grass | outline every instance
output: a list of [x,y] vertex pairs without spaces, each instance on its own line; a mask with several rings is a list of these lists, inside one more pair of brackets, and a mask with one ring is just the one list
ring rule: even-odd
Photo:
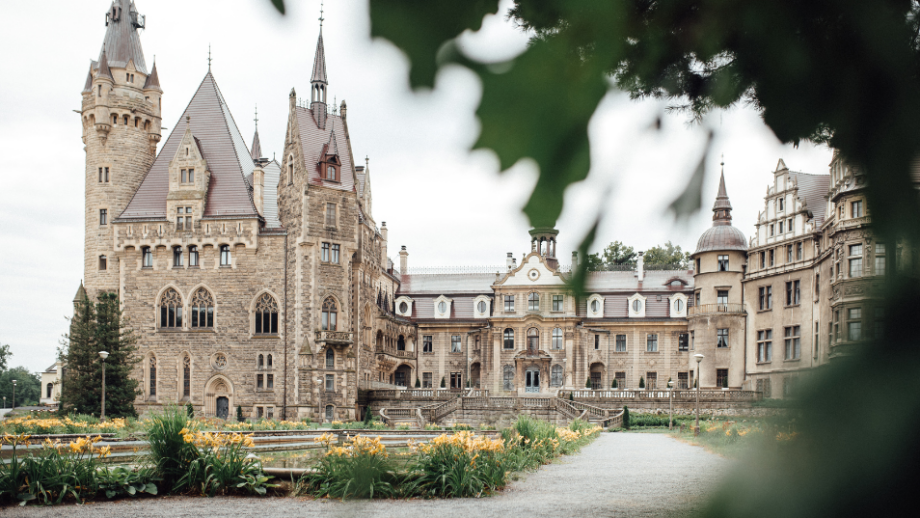
[[703,447],[709,451],[730,458],[738,458],[746,456],[755,450],[781,447],[789,442],[799,440],[794,420],[771,418],[749,418],[741,421],[726,419],[701,420],[699,436],[694,435],[692,425],[682,430],[674,430],[671,434],[680,440]]

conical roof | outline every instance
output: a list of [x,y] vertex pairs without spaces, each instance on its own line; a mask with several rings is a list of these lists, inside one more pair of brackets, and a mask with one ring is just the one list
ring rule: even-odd
[[328,84],[326,73],[326,69],[322,31],[320,32],[315,53],[311,83],[317,83]]
[[713,207],[713,211],[729,211],[728,219],[731,220],[730,212],[732,207],[728,197],[725,185],[724,172],[723,170],[720,180],[719,188],[715,202]]
[[83,92],[92,92],[93,75],[93,71],[95,62],[91,62],[88,73]]
[[81,279],[80,285],[75,295],[74,302],[82,302],[87,296],[84,286]]
[[169,189],[169,164],[173,159],[189,124],[198,142],[210,174],[204,217],[258,217],[245,177],[254,171],[254,164],[249,151],[210,70],[168,137],[156,159],[120,219],[155,220],[166,218],[166,202]]
[[105,50],[103,51],[100,58],[98,72],[99,76],[106,77],[114,81],[114,78],[109,67],[109,66]]
[[719,189],[713,207],[713,226],[705,231],[700,238],[694,255],[704,252],[715,251],[725,251],[732,250],[743,251],[747,250],[746,238],[740,230],[732,226],[731,222],[732,218],[731,213],[732,207],[727,194],[723,170],[720,180]]
[[113,0],[107,18],[107,27],[100,55],[100,63],[103,52],[108,54],[109,65],[118,68],[126,67],[129,61],[133,61],[137,71],[147,75],[147,71],[140,39],[137,29],[143,23],[132,0]]
[[161,89],[160,84],[158,78],[158,74],[155,60],[153,66],[151,73],[147,77],[144,87],[144,89]]

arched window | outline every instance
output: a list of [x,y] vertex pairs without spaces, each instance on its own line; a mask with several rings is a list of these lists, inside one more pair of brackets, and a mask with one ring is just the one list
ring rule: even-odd
[[325,419],[327,422],[331,422],[334,418],[334,406],[332,405],[327,405],[325,408]]
[[255,334],[277,334],[278,325],[278,305],[274,298],[265,292],[259,299],[256,305],[255,320]]
[[527,335],[527,340],[528,350],[531,352],[536,352],[539,346],[539,331],[535,328],[529,328]]
[[679,299],[675,300],[674,305],[675,312],[679,313],[683,311],[683,301]]
[[504,349],[514,349],[514,331],[510,328],[506,328],[503,333],[503,345]]
[[[181,246],[174,246],[173,249],[173,267],[183,267],[183,252]],[[177,227],[180,228],[182,227]]]
[[634,300],[632,303],[632,307],[634,312],[641,312],[642,308],[642,301],[640,300]]
[[184,355],[183,362],[183,397],[187,399],[190,397],[190,358],[188,355]]
[[563,384],[563,369],[561,365],[554,365],[551,370],[550,387],[561,387]]
[[552,349],[563,349],[563,333],[561,328],[554,328],[552,334]]
[[112,114],[112,126],[117,125],[118,118],[117,114]]
[[534,292],[529,295],[528,300],[528,311],[539,311],[539,305],[540,299],[538,294]]
[[129,116],[127,115],[123,115],[123,122],[126,127],[129,123]]
[[505,365],[503,368],[503,389],[509,391],[514,389],[514,367],[510,365]]
[[48,383],[46,386],[46,398],[51,398],[52,396],[53,387],[53,383]]
[[400,335],[397,340],[397,350],[400,351],[405,351],[406,349],[404,336]]
[[334,352],[331,348],[327,348],[325,357],[326,359],[326,369],[334,369],[335,356]]
[[273,358],[272,354],[268,354],[266,358],[266,365],[268,369],[271,369],[273,366]]
[[322,330],[336,330],[337,326],[337,307],[335,301],[330,297],[325,300],[322,307]]
[[189,251],[189,267],[199,267],[199,255],[197,246],[191,244],[188,249]]
[[181,297],[174,289],[170,288],[161,296],[160,305],[160,328],[182,328],[182,316],[183,307]]
[[203,288],[199,288],[196,292],[191,301],[191,326],[194,328],[214,328],[214,305],[213,298],[209,291]]
[[152,399],[156,397],[157,373],[157,362],[156,357],[151,355],[149,361],[149,397]]
[[259,354],[257,358],[257,368],[261,370],[264,366],[264,356],[263,354]]
[[591,310],[593,313],[597,313],[600,309],[600,301],[596,299],[591,302]]

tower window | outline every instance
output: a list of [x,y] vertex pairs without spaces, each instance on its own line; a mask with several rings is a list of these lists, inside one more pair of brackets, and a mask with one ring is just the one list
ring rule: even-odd
[[322,307],[322,330],[329,330],[333,331],[337,329],[337,306],[334,300],[330,297],[325,300]]
[[220,245],[220,266],[231,266],[231,254],[229,245]]
[[339,264],[340,244],[332,244],[331,251],[330,262],[335,264]]
[[107,209],[100,209],[99,214],[99,224],[102,225],[107,225]]
[[127,126],[129,121],[129,116],[127,115],[123,115],[123,122],[125,126]]
[[153,268],[152,253],[150,247],[142,247],[142,266],[145,268]]
[[256,306],[255,321],[255,334],[277,334],[278,322],[278,304],[272,296],[266,293],[261,296]]
[[99,183],[108,183],[109,181],[109,167],[99,167]]
[[113,114],[112,117],[112,122],[113,126],[118,124],[117,123],[118,118],[117,114]]
[[99,270],[107,270],[107,258],[105,255],[101,255],[100,257],[99,255]]
[[189,245],[189,267],[195,267],[199,266],[199,256],[197,246],[193,245]]
[[718,255],[718,271],[728,271],[729,263],[729,255]]
[[173,267],[183,267],[183,252],[181,247],[177,246],[173,248]]

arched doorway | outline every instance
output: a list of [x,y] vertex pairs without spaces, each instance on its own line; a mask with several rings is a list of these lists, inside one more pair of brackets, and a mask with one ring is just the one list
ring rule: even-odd
[[540,372],[539,368],[535,366],[530,366],[525,372],[525,392],[530,393],[540,393]]
[[471,364],[470,372],[470,376],[471,384],[473,388],[480,388],[481,366],[482,365],[478,362]]
[[204,411],[205,415],[219,417],[225,419],[229,418],[231,410],[234,404],[233,397],[233,388],[228,379],[223,376],[219,375],[213,378],[206,384],[205,393],[205,407]]
[[405,364],[398,367],[395,372],[394,379],[394,384],[398,386],[404,387],[408,387],[411,380],[411,367]]
[[590,367],[590,374],[591,388],[596,389],[603,389],[603,382],[605,371],[605,366],[601,363],[593,363]]

